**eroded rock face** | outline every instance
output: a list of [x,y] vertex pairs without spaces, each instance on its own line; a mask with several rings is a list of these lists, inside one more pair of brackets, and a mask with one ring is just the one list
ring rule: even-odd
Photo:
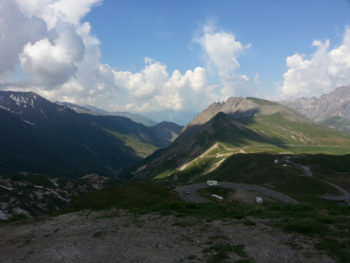
[[229,97],[226,102],[220,102],[211,104],[210,106],[199,114],[197,116],[188,126],[202,125],[206,123],[210,120],[216,115],[220,112],[226,113],[227,114],[234,118],[241,118],[252,117],[258,112],[259,108],[258,104],[246,98],[240,97]]
[[350,120],[350,86],[345,86],[343,87],[338,87],[333,91],[327,94],[325,94],[319,97],[303,98],[305,97],[291,100],[282,101],[281,103],[296,110],[301,113],[316,121],[322,121],[327,119],[331,117],[341,117],[345,119]]
[[196,116],[196,118],[185,127],[184,131],[190,127],[199,126],[204,124],[208,122],[216,116],[220,112],[224,113],[234,119],[251,118],[257,115],[272,115],[279,112],[283,113],[286,119],[293,121],[304,122],[311,122],[308,118],[304,117],[294,110],[277,103],[270,101],[260,99],[252,98],[234,97],[230,97],[224,102],[213,103],[206,109]]

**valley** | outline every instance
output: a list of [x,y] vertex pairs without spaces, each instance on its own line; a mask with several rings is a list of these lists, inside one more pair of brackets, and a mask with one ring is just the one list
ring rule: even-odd
[[[226,262],[230,260],[246,262],[274,262],[273,252],[263,255],[256,250],[257,244],[252,241],[256,235],[268,241],[271,248],[280,243],[281,257],[287,256],[291,262],[303,262],[307,256],[309,262],[347,262],[350,256],[346,245],[349,240],[350,142],[350,134],[321,125],[282,104],[255,98],[230,98],[225,102],[212,104],[184,127],[168,122],[147,126],[123,117],[87,111],[79,113],[73,110],[78,106],[51,103],[35,94],[3,93],[1,114],[6,126],[0,138],[2,170],[0,177],[0,208],[2,220],[0,232],[7,233],[2,250],[7,262],[25,257],[28,262],[35,262],[38,257],[62,260],[54,251],[65,251],[63,247],[68,239],[67,233],[55,229],[68,228],[68,222],[79,223],[86,227],[93,222],[93,230],[69,230],[75,233],[71,240],[82,244],[75,247],[79,259],[84,260],[92,243],[100,244],[102,251],[111,251],[110,242],[128,242],[131,246],[116,253],[127,261],[144,257],[151,262],[160,262],[170,253],[177,254],[168,262]],[[157,229],[163,233],[183,233],[173,239],[155,233],[159,245],[148,247],[150,253],[135,254],[131,248],[140,246],[139,242],[125,234],[127,230],[147,238],[157,224],[162,224]],[[35,231],[28,236],[24,235],[38,222],[43,222],[43,230],[52,241],[46,249],[39,244],[40,233]],[[241,241],[225,234],[234,230],[241,229],[246,235]],[[206,180],[218,180],[219,187],[207,187]],[[191,231],[196,244],[184,237],[186,231]],[[209,230],[195,230],[194,224],[205,224]],[[187,246],[193,246],[193,253],[189,254],[182,249]],[[65,257],[70,258],[75,254],[67,249]],[[262,197],[263,205],[255,202],[256,196]],[[223,238],[211,239],[219,232],[224,234]],[[237,247],[244,247],[246,252],[238,252]],[[10,240],[16,240],[17,247],[12,246]],[[335,238],[340,232],[344,234],[342,238]],[[270,231],[274,232],[277,239],[272,238]],[[222,199],[212,198],[213,193]],[[22,138],[14,144],[14,138]],[[22,229],[17,232],[11,228]],[[170,246],[174,241],[178,245]],[[97,252],[98,257],[105,258]]]

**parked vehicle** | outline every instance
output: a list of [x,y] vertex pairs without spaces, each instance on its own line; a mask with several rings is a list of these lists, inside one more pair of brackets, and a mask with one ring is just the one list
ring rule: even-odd
[[262,197],[258,196],[257,196],[255,200],[257,204],[262,204],[263,202],[263,201]]
[[218,185],[218,181],[214,180],[207,180],[207,185],[210,186],[217,186]]

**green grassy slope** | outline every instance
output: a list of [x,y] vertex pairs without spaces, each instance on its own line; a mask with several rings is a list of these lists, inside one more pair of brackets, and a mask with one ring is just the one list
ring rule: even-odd
[[210,178],[221,180],[259,184],[292,194],[315,194],[320,195],[328,193],[334,193],[334,189],[328,185],[322,182],[322,178],[313,178],[301,177],[300,169],[292,167],[273,166],[273,160],[287,154],[316,154],[321,153],[331,155],[339,155],[350,154],[350,136],[346,134],[315,123],[292,110],[276,103],[258,99],[249,98],[262,107],[254,117],[248,118],[234,119],[224,113],[220,112],[206,124],[198,127],[188,127],[170,147],[156,152],[130,169],[125,177],[134,180],[158,179],[172,181],[176,183],[184,183],[204,181]]

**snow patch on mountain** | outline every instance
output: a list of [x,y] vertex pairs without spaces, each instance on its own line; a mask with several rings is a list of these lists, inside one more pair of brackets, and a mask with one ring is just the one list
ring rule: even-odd
[[29,121],[22,119],[22,121],[30,125],[35,126],[35,124]]
[[33,109],[35,105],[35,101],[37,96],[35,95],[33,95],[33,97],[24,96],[12,94],[11,93],[9,97],[15,102],[17,106],[21,106],[25,108],[29,105],[30,105]]

